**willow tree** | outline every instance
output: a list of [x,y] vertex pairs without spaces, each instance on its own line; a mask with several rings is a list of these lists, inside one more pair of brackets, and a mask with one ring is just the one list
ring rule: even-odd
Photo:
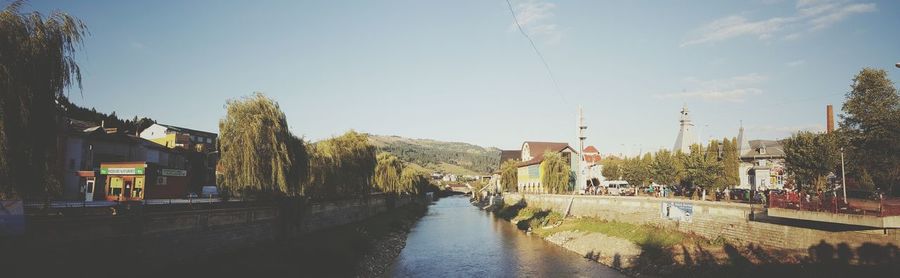
[[395,156],[385,152],[378,153],[374,176],[374,182],[377,189],[383,192],[400,193],[402,192],[401,188],[401,177],[403,169],[403,164],[401,160]]
[[219,139],[221,157],[219,162],[223,169],[222,187],[227,192],[234,195],[246,193],[255,194],[279,194],[296,195],[301,189],[301,179],[297,177],[299,169],[307,162],[297,158],[293,151],[297,151],[297,139],[290,133],[286,119],[278,104],[261,93],[255,93],[250,96],[235,100],[229,100],[226,105],[226,115],[219,123],[220,134]]
[[516,192],[518,189],[517,184],[518,186],[518,162],[514,160],[506,160],[501,166],[501,184],[504,190],[508,192]]
[[541,175],[541,181],[544,188],[551,193],[562,193],[568,191],[571,178],[571,168],[570,161],[564,157],[561,153],[548,151],[544,155],[544,156],[540,166]]
[[60,114],[55,101],[64,95],[65,90],[75,84],[81,87],[81,74],[74,55],[86,33],[86,26],[78,19],[61,12],[55,12],[46,17],[36,12],[21,12],[24,1],[15,1],[0,11],[0,199],[13,198],[48,198],[59,193],[59,172],[57,164],[57,128]]
[[373,178],[376,165],[376,148],[370,144],[367,135],[352,131],[348,131],[343,135],[307,145],[309,157],[309,180],[307,194],[314,199],[335,199],[351,197],[366,197],[372,190]]
[[428,192],[431,185],[428,179],[425,174],[414,169],[410,167],[406,167],[402,169],[401,177],[400,188],[402,192],[416,194]]

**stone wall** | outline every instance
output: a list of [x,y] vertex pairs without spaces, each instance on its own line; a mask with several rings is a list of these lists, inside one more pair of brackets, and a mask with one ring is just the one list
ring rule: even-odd
[[[36,268],[69,267],[80,265],[103,269],[104,266],[135,265],[142,268],[175,263],[188,259],[251,247],[264,243],[306,235],[312,232],[359,221],[415,201],[413,198],[378,195],[365,200],[351,200],[317,203],[294,202],[246,203],[237,202],[216,204],[206,207],[202,205],[186,206],[119,207],[115,215],[90,215],[34,216],[26,219],[26,230],[24,236],[0,238],[0,245],[4,251],[0,253],[0,261],[6,269],[16,269],[28,273]],[[31,266],[27,264],[41,264],[41,266]]]
[[[713,240],[720,237],[730,242],[745,244],[752,243],[772,248],[793,249],[806,249],[823,241],[829,244],[845,243],[854,248],[867,243],[900,245],[900,234],[895,230],[869,230],[857,227],[828,226],[815,223],[800,223],[775,219],[766,219],[759,205],[752,206],[747,204],[643,197],[597,196],[574,196],[570,214],[579,217],[594,217],[606,220],[640,224],[647,224],[674,229],[687,233],[691,233]],[[504,203],[508,205],[515,204],[523,200],[527,205],[564,213],[573,195],[525,194],[509,194],[504,196]],[[663,202],[679,202],[693,205],[693,212],[690,222],[671,220],[662,216]],[[755,208],[754,220],[751,220],[751,212]]]

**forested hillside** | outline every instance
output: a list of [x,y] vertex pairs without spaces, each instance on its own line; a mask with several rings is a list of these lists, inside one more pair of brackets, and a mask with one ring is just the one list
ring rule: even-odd
[[392,153],[406,162],[420,166],[430,172],[439,172],[466,175],[480,175],[492,173],[498,167],[500,150],[492,147],[487,148],[467,143],[438,141],[429,139],[414,139],[395,136],[370,135],[369,141],[380,150]]

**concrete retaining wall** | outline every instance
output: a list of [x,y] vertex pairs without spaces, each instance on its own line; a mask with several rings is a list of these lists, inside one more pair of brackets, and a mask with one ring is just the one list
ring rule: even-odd
[[[830,244],[846,243],[852,247],[857,247],[865,243],[900,245],[900,234],[895,230],[867,230],[855,228],[826,227],[821,229],[808,226],[817,226],[813,223],[800,223],[788,225],[772,221],[763,222],[750,220],[751,206],[747,204],[655,198],[648,197],[592,196],[575,196],[570,213],[574,216],[583,217],[594,217],[606,220],[640,224],[649,224],[678,230],[687,233],[692,233],[712,240],[720,237],[731,242],[746,244],[751,243],[773,248],[794,249],[806,249],[823,241]],[[572,195],[524,194],[509,194],[504,196],[504,203],[508,205],[515,204],[523,200],[527,205],[560,212],[564,212],[572,199]],[[692,205],[693,211],[690,222],[671,220],[662,215],[663,202],[679,202]],[[761,211],[760,206],[756,205],[756,210]]]
[[[231,208],[175,208],[159,209],[133,208],[127,211],[121,210],[116,215],[50,216],[33,217],[26,219],[26,235],[9,238],[0,238],[0,262],[5,269],[21,267],[22,273],[28,273],[36,267],[51,268],[55,265],[70,268],[74,265],[84,265],[88,269],[97,268],[102,269],[117,265],[134,265],[140,268],[176,263],[185,259],[201,257],[213,254],[255,246],[261,243],[301,236],[328,228],[359,221],[415,201],[409,197],[392,197],[381,195],[364,200],[352,200],[318,203],[290,202],[255,204],[227,204]],[[27,264],[41,264],[31,267]]]

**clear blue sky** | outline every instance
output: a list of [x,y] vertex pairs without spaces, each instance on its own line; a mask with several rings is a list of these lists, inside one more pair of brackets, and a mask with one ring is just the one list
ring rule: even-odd
[[741,120],[751,138],[782,138],[799,129],[823,130],[826,103],[839,107],[855,73],[865,66],[887,69],[894,81],[900,80],[900,70],[892,66],[900,60],[900,1],[778,1],[512,1],[517,14],[555,74],[560,89],[557,93],[546,71],[526,40],[517,30],[504,0],[456,1],[32,1],[29,6],[44,13],[60,9],[84,20],[91,30],[79,57],[84,75],[84,94],[72,93],[74,102],[125,117],[148,116],[161,122],[215,132],[226,101],[260,91],[280,102],[293,132],[316,141],[352,129],[371,133],[467,142],[503,148],[518,148],[522,140],[575,141],[576,106],[582,103],[589,126],[588,141],[605,153],[636,152],[640,149],[671,148],[677,134],[679,109],[685,102],[692,111],[700,138],[735,136]]

